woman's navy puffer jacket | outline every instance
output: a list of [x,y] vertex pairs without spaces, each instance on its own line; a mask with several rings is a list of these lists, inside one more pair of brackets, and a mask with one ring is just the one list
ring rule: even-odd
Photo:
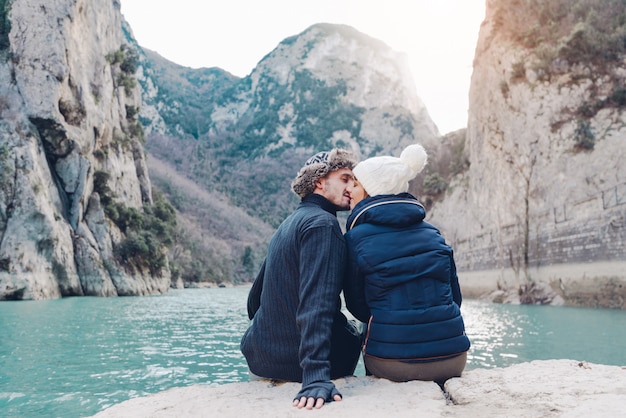
[[369,323],[364,348],[364,354],[382,358],[416,361],[434,361],[460,354],[470,348],[470,342],[465,333],[464,324],[460,311],[462,299],[452,249],[434,226],[424,221],[425,210],[415,197],[407,193],[395,195],[381,195],[367,198],[357,204],[347,220],[346,237],[349,253],[349,266],[344,285],[344,295],[348,310],[360,321]]

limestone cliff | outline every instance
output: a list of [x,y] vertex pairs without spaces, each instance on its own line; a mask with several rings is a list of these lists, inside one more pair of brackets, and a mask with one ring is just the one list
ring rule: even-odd
[[[623,19],[626,15],[623,2],[599,2],[489,0],[476,51],[471,85],[466,150],[470,167],[449,189],[444,202],[435,206],[431,220],[440,225],[455,248],[461,277],[483,284],[484,290],[519,288],[522,301],[529,295],[528,302],[549,302],[559,295],[567,303],[594,306],[626,307],[626,254],[623,249],[626,238],[626,124],[624,89],[626,74]],[[550,284],[544,299],[531,299],[535,288]]]
[[151,188],[136,114],[142,100],[135,85],[132,53],[125,45],[119,1],[95,2],[80,0],[13,0],[3,3],[0,50],[0,299],[40,299],[79,295],[134,295],[167,291],[170,283],[167,263],[152,271],[145,265],[117,255],[116,250],[126,237],[128,231],[113,222],[108,208],[141,210],[152,203]]

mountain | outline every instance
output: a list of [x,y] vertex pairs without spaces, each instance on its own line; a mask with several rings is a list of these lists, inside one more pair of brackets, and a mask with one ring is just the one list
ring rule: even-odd
[[146,50],[138,78],[143,90],[144,104],[139,116],[146,129],[148,151],[157,158],[169,162],[176,170],[208,191],[217,191],[228,197],[232,204],[275,227],[295,206],[297,199],[290,191],[290,182],[306,159],[318,151],[338,147],[351,149],[362,158],[381,153],[398,154],[409,143],[434,141],[440,134],[418,96],[405,56],[392,50],[385,44],[344,25],[316,24],[299,34],[286,39],[260,61],[249,76],[239,79],[219,69],[191,69],[175,65]]
[[[168,61],[154,52],[134,44],[139,58],[137,78],[142,90],[142,106],[139,116],[146,133],[150,178],[178,210],[180,227],[186,230],[178,236],[193,239],[175,246],[177,265],[171,267],[174,275],[180,277],[186,286],[208,281],[238,283],[252,280],[263,258],[273,230],[297,205],[298,199],[290,189],[290,183],[305,160],[314,153],[334,147],[346,147],[363,158],[381,152],[398,154],[409,142],[437,142],[438,131],[418,96],[405,57],[381,42],[344,25],[317,24],[297,35],[287,38],[261,60],[249,76],[238,78],[218,68],[191,69]],[[125,26],[129,44],[134,42],[131,29]]]

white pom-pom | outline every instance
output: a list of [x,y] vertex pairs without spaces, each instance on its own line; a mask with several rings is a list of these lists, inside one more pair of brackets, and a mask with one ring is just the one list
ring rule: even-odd
[[420,173],[424,168],[427,162],[427,154],[425,150],[422,145],[416,144],[412,144],[405,148],[402,152],[400,156],[402,163],[408,166],[415,174],[416,175]]

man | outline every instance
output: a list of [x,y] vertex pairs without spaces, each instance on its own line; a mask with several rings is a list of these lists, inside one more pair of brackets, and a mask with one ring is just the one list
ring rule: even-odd
[[241,340],[241,350],[247,361],[252,378],[264,378],[277,380],[302,382],[302,388],[292,403],[299,408],[321,408],[325,402],[340,401],[341,395],[330,380],[353,374],[360,352],[360,337],[355,330],[351,330],[345,317],[340,311],[341,305],[340,296],[347,254],[344,238],[336,216],[337,210],[349,210],[353,180],[352,169],[356,163],[354,155],[346,150],[334,149],[329,152],[321,152],[307,160],[292,183],[292,190],[301,197],[301,202],[295,211],[283,221],[270,241],[266,258],[248,297],[248,313],[252,323]]

